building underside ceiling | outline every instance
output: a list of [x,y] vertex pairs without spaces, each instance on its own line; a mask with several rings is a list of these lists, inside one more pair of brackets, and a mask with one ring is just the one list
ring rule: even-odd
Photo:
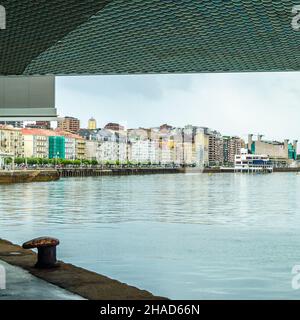
[[7,30],[0,30],[0,75],[47,75],[115,74],[164,73],[236,72],[273,71],[300,71],[300,32],[294,31],[291,25],[293,5],[300,4],[295,1],[258,1],[242,0],[225,1],[173,0],[90,0],[80,1],[76,0],[0,1],[7,11]]

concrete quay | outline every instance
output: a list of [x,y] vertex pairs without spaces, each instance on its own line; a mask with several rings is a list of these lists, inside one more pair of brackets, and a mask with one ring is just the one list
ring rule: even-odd
[[119,176],[138,175],[167,174],[171,174],[184,173],[184,169],[178,168],[117,168],[109,169],[87,168],[63,168],[61,169],[57,169],[60,177],[81,177],[104,176]]
[[0,184],[26,183],[33,182],[41,182],[54,181],[59,180],[60,177],[57,171],[57,170],[52,169],[54,170],[48,169],[50,170],[22,170],[0,171]]
[[[15,278],[9,275],[7,285],[10,286],[9,279],[30,286],[30,281],[34,281],[32,289],[33,293],[26,296],[25,300],[38,299],[39,301],[38,293],[42,288],[46,288],[48,293],[48,297],[67,299],[108,300],[167,300],[162,297],[157,297],[145,290],[141,290],[137,288],[99,274],[60,261],[57,267],[50,269],[38,269],[34,267],[37,260],[37,254],[30,250],[26,250],[19,246],[5,240],[0,240],[0,266],[3,262],[8,264],[8,275],[16,266],[19,273]],[[8,293],[10,297],[22,295],[19,290],[12,287]],[[5,290],[0,293],[0,301],[1,297],[5,298]],[[43,280],[42,282],[37,281],[37,278]],[[28,274],[34,276],[28,278]],[[48,298],[46,293],[45,298]]]
[[[234,168],[205,168],[203,171],[203,173],[235,173],[235,172]],[[296,167],[298,168],[274,168],[273,172],[276,173],[295,173],[300,172],[300,167]]]
[[162,174],[170,174],[183,173],[185,170],[178,168],[119,168],[109,169],[87,168],[61,168],[57,169],[47,169],[25,170],[20,170],[0,171],[0,184],[26,183],[33,182],[46,182],[59,180],[60,178],[77,177],[87,177],[110,176],[118,176],[139,175]]
[[[0,184],[26,183],[35,182],[43,182],[56,181],[61,178],[76,177],[89,177],[112,176],[144,175],[163,174],[195,173],[234,173],[234,168],[206,168],[202,169],[194,168],[122,168],[108,169],[86,168],[61,168],[59,169],[51,169],[29,170],[0,171]],[[298,168],[274,168],[274,172],[300,172],[300,167]]]
[[83,298],[51,284],[36,277],[32,275],[27,271],[18,267],[13,266],[5,262],[0,260],[0,268],[5,271],[5,289],[1,287],[0,294],[0,300],[84,300]]

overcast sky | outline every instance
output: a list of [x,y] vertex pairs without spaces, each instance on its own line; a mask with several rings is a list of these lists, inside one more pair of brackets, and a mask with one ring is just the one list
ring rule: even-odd
[[175,126],[183,126],[187,124],[210,127],[219,131],[223,134],[238,135],[244,137],[249,133],[260,133],[271,139],[300,139],[300,73],[246,73],[242,74],[213,74],[179,75],[116,76],[62,77],[57,77],[56,85],[57,89],[56,102],[59,114],[63,116],[68,115],[80,118],[82,122],[81,126],[86,128],[88,119],[92,117],[96,118],[98,127],[102,127],[109,122],[118,122],[127,124],[129,128],[158,126],[165,123]]

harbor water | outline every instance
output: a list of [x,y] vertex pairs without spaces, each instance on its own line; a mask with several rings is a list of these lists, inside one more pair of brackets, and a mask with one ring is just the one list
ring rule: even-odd
[[53,182],[7,185],[0,185],[0,237],[19,244],[38,236],[52,236],[60,239],[61,244],[58,248],[59,259],[108,276],[149,291],[156,295],[179,299],[300,299],[300,290],[292,289],[292,267],[300,264],[300,176],[293,173],[278,173],[261,175],[235,174],[196,174],[192,173],[139,176],[114,176],[87,178],[68,178]]

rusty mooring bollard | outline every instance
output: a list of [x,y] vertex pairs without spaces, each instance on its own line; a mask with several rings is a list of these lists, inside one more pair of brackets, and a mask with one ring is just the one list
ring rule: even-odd
[[56,253],[56,246],[59,245],[59,240],[54,238],[46,237],[40,237],[42,238],[37,238],[29,241],[23,244],[23,248],[26,249],[30,249],[37,248],[38,250],[38,260],[35,266],[37,268],[43,269],[52,268],[57,266]]

